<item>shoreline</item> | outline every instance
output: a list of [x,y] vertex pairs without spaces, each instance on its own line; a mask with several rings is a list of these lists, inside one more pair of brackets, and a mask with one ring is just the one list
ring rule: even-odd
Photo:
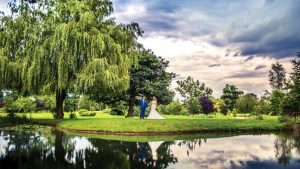
[[65,132],[75,133],[82,134],[108,135],[125,136],[150,136],[179,135],[207,134],[230,133],[259,133],[277,132],[288,131],[294,131],[287,128],[283,128],[275,130],[260,129],[260,130],[255,129],[253,130],[197,130],[183,131],[179,131],[159,132],[119,132],[111,131],[91,130],[79,130],[62,127],[54,126],[48,126],[54,128],[60,131]]
[[[245,129],[241,128],[233,129],[223,129],[217,130],[213,129],[197,130],[193,130],[171,131],[152,131],[142,132],[120,131],[111,131],[99,130],[75,129],[64,127],[62,127],[57,124],[50,122],[46,123],[48,122],[31,121],[31,122],[25,124],[31,125],[35,125],[46,126],[51,127],[57,130],[64,132],[83,134],[104,135],[126,136],[158,136],[179,135],[187,135],[208,134],[220,134],[220,133],[224,134],[229,133],[227,134],[234,133],[247,133],[258,134],[272,132],[281,132],[285,131],[289,132],[294,131],[300,131],[300,124],[296,124],[293,126],[283,126],[279,128],[275,129],[259,128]],[[1,124],[0,128],[17,126],[18,125],[25,125],[23,124]]]

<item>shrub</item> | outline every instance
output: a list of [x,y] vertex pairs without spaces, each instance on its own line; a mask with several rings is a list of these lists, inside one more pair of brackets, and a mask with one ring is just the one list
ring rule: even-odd
[[238,113],[242,113],[246,114],[247,113],[251,113],[255,110],[256,102],[256,98],[250,94],[246,94],[246,95],[240,97],[237,101],[236,106],[235,106]]
[[35,111],[36,109],[35,99],[32,97],[20,97],[16,94],[12,93],[14,94],[8,95],[10,96],[5,97],[5,111],[9,113],[19,112],[22,113],[26,113]]
[[120,115],[121,116],[125,115],[125,114],[124,110],[118,109],[119,108],[114,108],[110,111],[110,115]]
[[6,112],[9,113],[13,113],[18,111],[18,108],[16,104],[16,100],[18,99],[18,95],[16,93],[12,93],[10,94],[4,98],[5,103],[5,107],[4,107]]
[[290,121],[289,120],[290,118],[286,116],[278,116],[278,121],[283,123],[284,122]]
[[110,114],[110,113],[112,109],[110,108],[106,108],[102,110],[102,113]]
[[202,111],[205,115],[206,114],[210,113],[214,111],[214,105],[212,101],[207,97],[204,96],[199,98],[199,102],[201,106]]
[[255,112],[259,114],[269,114],[271,112],[270,105],[267,103],[268,102],[262,99],[261,98],[259,102],[258,100],[256,107],[255,105]]
[[42,110],[51,111],[49,112],[54,112],[56,107],[55,98],[55,96],[53,95],[42,95],[44,96],[39,96],[36,100],[36,104],[37,110],[41,111]]
[[281,105],[280,107],[281,102],[283,99],[285,95],[284,93],[278,90],[274,90],[272,93],[270,100],[270,106],[272,113],[272,115],[279,115],[281,110]]
[[99,104],[91,100],[88,96],[83,95],[81,96],[80,97],[78,104],[78,109],[84,109],[93,111],[98,110],[100,110],[99,105]]
[[69,94],[68,95],[65,100],[64,103],[64,111],[76,111],[78,106],[79,99],[76,95],[72,94],[73,95]]
[[195,115],[193,114],[197,114],[201,113],[201,105],[199,103],[197,98],[191,98],[186,102],[186,106],[189,113]]
[[163,114],[178,115],[186,115],[187,113],[187,111],[183,104],[182,104],[178,101],[174,101],[169,104],[167,105],[160,105],[159,107],[160,111],[158,112],[161,112]]
[[71,112],[69,115],[69,118],[72,119],[76,119],[77,117],[76,118],[76,113],[75,112]]
[[22,113],[26,113],[33,112],[36,110],[36,106],[35,99],[32,97],[22,97],[18,98],[15,102],[15,105],[18,112]]
[[222,102],[219,106],[219,113],[220,113],[226,116],[228,112],[228,107],[223,103]]
[[284,97],[280,104],[281,111],[281,115],[284,116],[286,116],[288,113],[293,112],[297,112],[299,108],[298,105],[299,100],[298,102],[294,97],[293,97],[289,95],[288,95]]
[[95,116],[96,114],[96,112],[90,111],[83,109],[79,110],[80,117],[81,116]]
[[122,115],[122,116],[126,114],[124,113],[126,113],[128,109],[128,105],[127,102],[123,101],[120,101],[116,102],[111,105],[112,109],[111,113],[109,114],[114,115]]

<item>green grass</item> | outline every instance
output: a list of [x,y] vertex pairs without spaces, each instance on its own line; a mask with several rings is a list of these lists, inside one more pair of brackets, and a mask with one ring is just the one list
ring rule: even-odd
[[[65,113],[65,119],[61,120],[54,120],[52,113],[36,113],[26,114],[35,122],[40,124],[55,125],[60,128],[81,131],[90,131],[124,133],[146,133],[187,132],[192,132],[226,131],[271,131],[283,129],[284,124],[277,121],[277,116],[264,116],[264,120],[256,120],[253,116],[245,119],[237,119],[231,116],[225,116],[218,114],[215,116],[214,114],[210,115],[180,116],[164,115],[165,120],[149,120],[147,119],[141,120],[137,117],[133,118],[126,118],[123,116],[115,116],[99,112],[98,111],[95,117],[82,117],[77,114],[77,119],[69,119],[69,114]],[[17,114],[20,116],[23,114]]]

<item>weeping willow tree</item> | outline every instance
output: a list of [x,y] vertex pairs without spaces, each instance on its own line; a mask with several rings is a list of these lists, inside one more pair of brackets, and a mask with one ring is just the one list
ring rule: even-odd
[[63,103],[66,96],[70,89],[75,89],[82,93],[104,93],[108,91],[119,93],[125,90],[129,87],[129,70],[132,65],[138,62],[138,55],[140,46],[135,39],[142,34],[138,24],[134,23],[129,25],[117,24],[110,16],[113,10],[111,1],[105,0],[42,0],[38,1],[24,0],[14,0],[9,4],[11,11],[10,15],[0,15],[0,88],[32,93],[47,92],[56,93],[56,117],[59,119],[63,118]]

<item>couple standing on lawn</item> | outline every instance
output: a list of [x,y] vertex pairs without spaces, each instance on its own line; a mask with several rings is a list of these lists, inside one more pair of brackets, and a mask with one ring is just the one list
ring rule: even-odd
[[[148,116],[148,119],[166,119],[160,115],[157,111],[156,108],[157,110],[157,100],[155,96],[153,96],[151,103],[150,101],[150,106],[151,110]],[[144,95],[140,101],[139,106],[140,104],[140,119],[144,119],[145,115],[145,112],[148,106],[148,103],[145,96]]]

